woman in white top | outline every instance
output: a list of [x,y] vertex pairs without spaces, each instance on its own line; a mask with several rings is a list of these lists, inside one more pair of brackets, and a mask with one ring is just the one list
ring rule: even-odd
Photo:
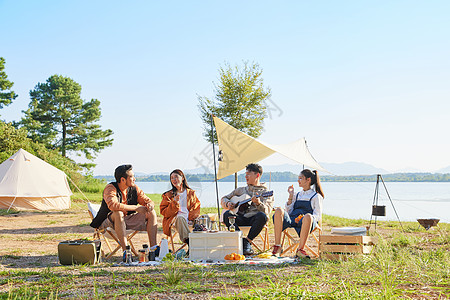
[[[282,231],[289,227],[295,228],[300,238],[300,243],[295,256],[305,258],[310,258],[304,249],[308,236],[321,220],[322,212],[322,203],[324,195],[320,184],[320,180],[317,171],[312,171],[308,169],[304,169],[299,175],[298,179],[299,187],[303,189],[294,195],[294,190],[293,185],[288,188],[289,197],[285,209],[278,207],[273,217],[274,224],[275,242],[272,253],[276,256],[281,250],[281,239]],[[314,184],[314,190],[312,187]]]
[[184,174],[180,169],[175,169],[170,174],[170,181],[173,188],[162,195],[162,200],[160,206],[160,212],[163,216],[163,234],[170,235],[170,226],[174,224],[181,241],[188,243],[188,239],[189,229],[188,224],[200,216],[200,202],[195,193],[188,185]]

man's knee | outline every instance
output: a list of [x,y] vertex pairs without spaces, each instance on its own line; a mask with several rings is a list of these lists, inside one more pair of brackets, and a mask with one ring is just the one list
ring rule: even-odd
[[231,212],[230,210],[226,210],[223,214],[223,216],[228,218],[230,216]]
[[228,210],[224,212],[223,215],[223,222],[227,224],[229,223],[229,217],[232,216],[236,216],[233,214]]
[[111,211],[110,219],[114,222],[124,222],[124,213],[121,211],[113,211],[112,213]]
[[255,219],[261,222],[267,223],[268,219],[268,216],[263,212],[259,212],[255,215]]
[[150,210],[152,211],[147,211],[146,215],[145,216],[145,221],[147,225],[155,226],[157,223],[157,216],[155,210]]

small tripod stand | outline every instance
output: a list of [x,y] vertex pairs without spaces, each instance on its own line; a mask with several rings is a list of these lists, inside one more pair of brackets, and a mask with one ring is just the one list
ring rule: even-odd
[[369,226],[369,230],[370,232],[370,227],[372,223],[372,217],[375,216],[374,222],[375,226],[375,230],[376,232],[377,222],[377,216],[386,216],[386,213],[385,206],[380,206],[378,205],[379,193],[379,184],[381,180],[387,195],[390,201],[395,213],[403,231],[404,231],[403,227],[396,210],[394,205],[392,201],[381,174],[377,174],[377,179],[372,208],[372,212],[370,221]]

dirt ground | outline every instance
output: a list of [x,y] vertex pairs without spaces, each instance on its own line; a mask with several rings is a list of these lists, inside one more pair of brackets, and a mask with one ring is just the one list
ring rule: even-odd
[[[41,274],[45,273],[46,268],[51,267],[53,271],[59,274],[72,274],[87,272],[83,267],[68,268],[59,265],[57,246],[62,241],[93,237],[94,229],[89,226],[90,218],[86,209],[79,207],[66,211],[44,212],[23,212],[0,216],[0,271],[31,271],[37,271]],[[181,292],[161,293],[157,291],[153,292],[151,296],[160,299],[208,299],[214,296],[220,296],[224,292],[223,285],[218,285],[212,281],[214,277],[202,279],[210,290],[206,292],[195,293]],[[139,277],[143,270],[141,267],[123,267],[116,264],[121,261],[121,250],[104,264],[98,266],[101,270],[125,276],[131,273]],[[88,277],[82,277],[73,290],[69,289],[66,293],[76,293],[72,294],[66,294],[65,297],[90,298],[94,294],[81,294],[86,290],[85,286],[95,285],[86,281]],[[432,241],[437,235],[439,231],[434,230],[415,232],[415,236],[424,238],[420,245],[421,248],[436,248],[436,244]],[[418,286],[398,286],[406,290],[413,289],[420,296],[426,290],[428,297],[438,299],[441,295],[439,290],[435,291],[429,286]],[[279,272],[285,274],[303,273],[307,265],[292,266],[286,266]],[[140,249],[142,244],[148,244],[148,239],[146,233],[139,233],[133,240],[136,248]],[[104,287],[108,286],[111,276],[107,275],[96,275],[95,280]],[[228,283],[226,291],[228,295],[241,292],[242,287]],[[23,286],[30,281],[37,280],[38,275],[25,275],[21,279],[20,275],[15,276],[15,280],[24,280]],[[0,287],[0,293],[8,293],[10,286],[7,278],[3,278],[3,283]],[[385,225],[385,229],[379,228],[376,232],[388,237],[394,230]],[[269,232],[269,245],[273,246],[273,233]],[[317,251],[317,244],[309,241],[308,245]],[[158,235],[158,242],[164,236],[159,226]],[[324,234],[330,233],[331,228],[324,226]],[[164,276],[159,272],[155,272],[154,276]],[[257,245],[262,246],[260,240],[256,239]],[[422,300],[421,296],[410,298]],[[160,227],[163,221],[159,219],[158,223]],[[40,290],[44,289],[41,283]],[[420,293],[416,289],[420,287]]]
[[[94,229],[89,226],[90,218],[86,210],[72,210],[68,211],[61,211],[40,213],[36,212],[21,212],[17,214],[12,214],[0,217],[0,269],[11,268],[37,268],[58,266],[57,248],[59,243],[63,241],[84,238],[93,238]],[[148,244],[148,239],[146,233],[142,232],[133,237],[133,242],[136,248],[141,248],[141,244]],[[119,262],[121,259],[121,251],[119,251],[107,262]],[[159,225],[158,232],[158,244],[163,236],[161,225],[162,219],[158,220]],[[269,233],[270,239],[269,246],[273,246],[273,235]],[[262,242],[257,238],[254,242],[262,248]],[[113,246],[115,242],[111,240]],[[108,252],[107,247],[104,251]]]

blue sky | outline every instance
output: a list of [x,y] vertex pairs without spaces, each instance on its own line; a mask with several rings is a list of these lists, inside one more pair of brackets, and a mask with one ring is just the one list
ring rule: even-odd
[[[6,59],[6,71],[19,97],[9,106],[0,111],[0,118],[9,121],[20,119],[29,102],[29,91],[52,75],[59,74],[70,77],[82,85],[82,97],[87,100],[94,98],[101,100],[102,116],[101,125],[114,131],[114,145],[102,151],[96,160],[95,174],[112,174],[116,165],[132,162],[136,171],[148,173],[200,167],[195,158],[200,159],[207,145],[202,136],[202,126],[197,107],[197,95],[213,97],[213,82],[217,82],[219,67],[225,63],[240,64],[245,60],[256,62],[262,67],[265,85],[272,89],[272,107],[277,109],[265,123],[265,131],[259,139],[272,144],[290,142],[302,137],[307,139],[310,150],[318,161],[337,163],[351,161],[365,162],[391,171],[409,168],[431,171],[450,166],[450,140],[445,133],[449,130],[450,92],[450,2],[446,1],[224,1],[72,1],[0,1],[0,25],[3,30],[0,45],[0,55]],[[275,155],[262,164],[293,163]]]

